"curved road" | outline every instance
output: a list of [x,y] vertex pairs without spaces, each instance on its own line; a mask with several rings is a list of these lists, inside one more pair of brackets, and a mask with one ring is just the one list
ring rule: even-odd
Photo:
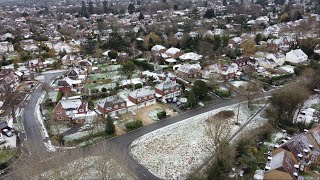
[[[197,115],[223,107],[232,105],[246,100],[242,97],[238,97],[228,100],[219,99],[214,103],[210,105],[196,109],[185,112],[174,117],[169,118],[141,128],[126,134],[104,141],[98,144],[93,145],[83,149],[83,151],[90,152],[88,150],[96,148],[100,146],[111,146],[115,151],[115,155],[121,159],[125,166],[129,169],[136,175],[138,179],[147,180],[159,179],[135,159],[132,156],[130,150],[130,146],[133,141],[139,137],[153,131]],[[43,145],[46,140],[44,140],[41,135],[41,130],[37,120],[36,119],[34,114],[35,112],[35,105],[43,92],[41,86],[38,86],[32,94],[30,99],[27,104],[25,108],[24,115],[24,125],[30,153],[35,155],[40,152],[45,152],[47,148]],[[62,73],[56,73],[54,74],[49,74],[45,75],[45,83],[50,83],[58,76]],[[265,97],[270,95],[275,91],[268,91],[260,94],[257,98]]]

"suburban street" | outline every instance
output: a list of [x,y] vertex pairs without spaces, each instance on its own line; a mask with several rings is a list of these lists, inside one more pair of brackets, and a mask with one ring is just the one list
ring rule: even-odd
[[[132,171],[137,178],[147,180],[160,179],[154,175],[146,168],[133,158],[130,152],[130,146],[133,141],[137,138],[146,134],[153,131],[178,122],[197,115],[223,107],[232,105],[247,100],[243,97],[238,97],[231,99],[218,99],[213,103],[207,106],[185,112],[174,117],[169,118],[141,128],[131,132],[102,142],[82,149],[86,152],[90,152],[90,149],[98,148],[100,146],[104,146],[111,147],[114,151],[114,156],[120,158],[123,166],[125,166]],[[26,134],[28,148],[30,155],[30,159],[34,154],[35,156],[39,153],[43,153],[48,151],[43,143],[47,141],[41,136],[41,129],[39,124],[35,116],[35,106],[43,91],[41,87],[42,82],[34,91],[31,96],[27,104],[23,115],[24,119],[24,126]],[[57,74],[49,74],[45,75],[44,83],[49,83],[62,73]],[[264,92],[256,97],[259,98],[270,96],[274,90],[270,91]],[[10,179],[13,177],[6,176],[5,179]]]

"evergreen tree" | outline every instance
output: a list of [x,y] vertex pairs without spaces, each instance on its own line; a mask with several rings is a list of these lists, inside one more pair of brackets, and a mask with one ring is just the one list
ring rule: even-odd
[[85,1],[82,1],[82,3],[81,14],[80,12],[81,16],[86,17],[87,15],[87,11]]
[[177,11],[178,9],[178,5],[176,4],[174,4],[174,10]]
[[140,20],[144,19],[144,16],[141,11],[138,18]]
[[192,108],[196,106],[197,102],[197,101],[196,97],[193,91],[190,91],[188,95],[188,102],[187,100],[188,106]]
[[115,133],[115,127],[113,123],[113,121],[110,115],[108,115],[106,121],[107,121],[106,124],[106,129],[105,130],[106,134],[110,135]]
[[89,9],[88,10],[90,15],[93,14],[94,14],[93,6],[93,2],[91,1],[89,1]]
[[215,17],[215,13],[213,9],[207,9],[204,15],[204,18],[208,18],[209,19]]
[[131,14],[135,12],[135,7],[131,2],[128,6],[128,10],[129,14]]
[[223,0],[223,6],[227,6],[227,0]]
[[103,1],[103,9],[104,13],[106,13],[107,15],[108,11],[108,6],[107,1]]

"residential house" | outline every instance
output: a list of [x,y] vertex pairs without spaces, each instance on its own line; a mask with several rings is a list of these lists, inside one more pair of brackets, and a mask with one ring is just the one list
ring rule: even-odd
[[27,62],[26,63],[26,67],[31,71],[35,71],[46,68],[47,67],[45,63],[44,65],[44,61],[40,59],[33,59],[35,60],[31,60]]
[[[19,80],[19,76],[18,76],[11,71],[11,72],[6,71],[2,71],[0,74],[0,101],[4,101],[6,97],[6,95],[8,90],[12,89],[14,90],[18,84]],[[10,89],[7,88],[10,87]]]
[[6,41],[4,42],[0,42],[0,54],[8,53],[9,52],[13,52],[14,50],[14,45],[13,47],[12,43]]
[[108,114],[109,115],[113,117],[118,116],[118,115],[127,113],[127,108],[126,101],[117,95],[115,95],[107,97],[98,103],[97,109],[101,114],[106,115]]
[[161,56],[166,59],[167,58],[171,58],[175,59],[179,57],[185,53],[181,50],[177,48],[173,47],[172,47],[170,48],[163,53],[162,52]]
[[291,138],[287,138],[287,140],[283,140],[284,143],[272,151],[271,156],[268,157],[268,162],[265,168],[265,179],[299,179],[298,171],[304,171],[307,166],[310,166],[310,164],[317,161],[319,157],[320,153],[319,144],[320,146],[320,126],[315,128],[308,131],[304,133],[299,134]]
[[[216,77],[217,79],[224,80],[234,79],[235,78],[239,68],[237,64],[235,63],[231,63],[230,65],[222,64],[216,64],[218,63],[211,65],[207,67],[207,71],[212,75],[206,78],[212,77]],[[215,74],[217,75],[214,75]]]
[[188,60],[197,61],[201,60],[203,56],[196,53],[190,52],[188,53],[186,53],[180,56],[179,59],[186,61]]
[[132,102],[137,106],[137,109],[152,105],[156,103],[155,96],[155,90],[152,88],[148,86],[146,87],[145,87],[138,89],[134,91],[129,94],[128,99]]
[[269,39],[267,42],[268,49],[275,51],[280,51],[278,50],[286,51],[290,50],[290,47],[295,44],[296,44],[296,40],[292,37],[287,36],[285,37],[281,37],[278,39]]
[[27,39],[29,40],[24,40],[20,41],[20,44],[21,48],[25,50],[26,51],[33,52],[37,52],[39,51],[39,47],[37,45],[36,41],[35,41],[32,39]]
[[295,49],[297,50],[291,50],[290,52],[286,53],[286,61],[292,63],[302,63],[307,61],[308,60],[308,56],[300,49]]
[[166,49],[164,46],[160,45],[156,45],[152,47],[151,50],[153,54],[158,56],[159,55],[162,53],[163,53],[167,50]]
[[181,78],[193,78],[200,77],[201,75],[201,68],[200,64],[183,64],[179,66],[176,72],[177,76]]
[[275,180],[280,179],[293,180],[297,179],[298,175],[298,171],[294,166],[294,165],[296,162],[289,156],[287,151],[281,151],[281,152],[275,155],[271,158],[270,162],[268,162],[265,168],[266,171],[264,177],[265,180]]
[[82,60],[82,58],[80,56],[68,54],[69,55],[65,55],[62,59],[62,64],[65,65],[74,65],[78,63],[78,61]]
[[158,97],[162,97],[163,99],[172,98],[176,97],[181,95],[181,92],[179,84],[175,81],[169,79],[155,86],[155,92],[157,93],[156,96]]
[[82,80],[77,79],[77,80],[70,79],[69,77],[65,77],[64,79],[58,81],[58,85],[59,91],[63,92],[65,95],[69,95],[72,91],[79,91],[79,89],[76,89],[82,86],[81,85]]
[[320,55],[320,44],[317,44],[314,50],[314,54],[315,53],[319,55]]
[[287,57],[282,53],[277,53],[273,54],[270,54],[266,56],[267,61],[268,60],[272,60],[276,65],[277,66],[281,66],[283,65],[285,61],[285,57]]
[[86,114],[88,111],[88,104],[80,99],[62,99],[64,100],[60,100],[60,101],[55,107],[52,113],[52,116],[54,120],[60,120],[58,121],[67,120],[72,120],[76,114]]
[[81,80],[81,81],[85,80],[87,75],[86,76],[86,72],[84,68],[83,69],[81,65],[80,67],[75,67],[71,68],[69,72],[67,73],[67,77],[68,77],[73,80]]

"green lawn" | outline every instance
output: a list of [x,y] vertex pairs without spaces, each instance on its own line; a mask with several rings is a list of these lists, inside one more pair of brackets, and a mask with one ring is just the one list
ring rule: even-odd
[[8,161],[15,156],[16,152],[16,150],[14,149],[3,149],[1,150],[0,151],[0,164],[4,163]]

